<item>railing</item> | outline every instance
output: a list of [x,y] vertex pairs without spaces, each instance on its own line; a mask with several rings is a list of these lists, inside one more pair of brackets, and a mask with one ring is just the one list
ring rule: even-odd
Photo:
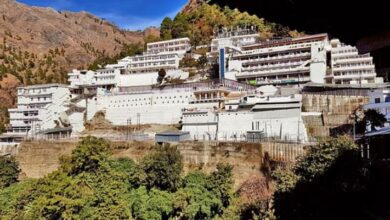
[[212,89],[225,89],[223,88],[229,89],[233,91],[242,91],[255,92],[256,87],[247,84],[225,79],[221,80],[214,80],[206,82],[189,83],[179,84],[173,84],[157,86],[143,86],[135,88],[130,87],[126,88],[122,87],[120,92],[107,94],[108,95],[118,95],[150,93],[162,93],[165,91],[170,92],[173,90],[183,90],[191,92],[200,91],[204,91]]

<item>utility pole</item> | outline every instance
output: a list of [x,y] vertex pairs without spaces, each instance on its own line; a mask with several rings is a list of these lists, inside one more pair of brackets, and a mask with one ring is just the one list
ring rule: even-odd
[[140,113],[137,113],[137,125],[139,131],[141,129],[140,122]]
[[131,118],[127,119],[127,137],[126,135],[128,141],[129,139],[130,130],[131,122]]

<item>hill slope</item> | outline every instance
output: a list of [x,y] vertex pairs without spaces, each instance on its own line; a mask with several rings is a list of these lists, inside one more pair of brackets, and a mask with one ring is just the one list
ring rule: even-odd
[[158,35],[159,31],[155,29],[134,32],[121,30],[111,23],[86,12],[59,12],[51,8],[34,7],[25,5],[12,0],[0,0],[0,115],[0,125],[3,120],[5,109],[13,105],[15,100],[14,88],[19,85],[25,85],[56,82],[66,83],[67,78],[66,73],[70,70],[76,68],[87,68],[96,58],[104,56],[113,56],[119,53],[127,45],[132,44],[143,43],[147,34]]

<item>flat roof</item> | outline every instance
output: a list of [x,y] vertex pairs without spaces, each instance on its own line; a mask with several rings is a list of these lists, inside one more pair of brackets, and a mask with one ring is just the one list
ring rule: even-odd
[[372,84],[327,84],[313,83],[311,82],[306,84],[305,83],[304,87],[323,88],[327,88],[346,89],[373,89],[386,88],[390,88],[390,83]]
[[149,43],[146,45],[153,45],[165,43],[169,42],[173,42],[183,40],[191,40],[187,37],[183,38],[178,38],[170,40],[161,41]]
[[68,131],[72,131],[72,127],[67,127],[63,128],[58,128],[50,129],[39,132],[41,134],[50,134],[55,133]]
[[156,132],[156,136],[176,136],[189,135],[190,133],[191,132],[181,131],[163,131],[165,132],[157,133]]
[[17,89],[28,89],[41,88],[56,87],[68,87],[68,85],[56,83],[51,83],[53,84],[41,84],[33,85],[25,86],[17,87]]

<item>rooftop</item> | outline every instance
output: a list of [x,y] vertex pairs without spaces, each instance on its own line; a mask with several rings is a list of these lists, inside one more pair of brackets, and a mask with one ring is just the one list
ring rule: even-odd
[[155,45],[165,43],[174,42],[184,40],[189,41],[191,40],[187,37],[183,38],[179,38],[170,40],[162,41],[154,42],[146,44],[148,45]]
[[54,83],[50,84],[40,84],[36,85],[24,86],[18,87],[18,89],[27,89],[42,88],[58,87],[62,87],[67,88],[68,86],[69,85]]

